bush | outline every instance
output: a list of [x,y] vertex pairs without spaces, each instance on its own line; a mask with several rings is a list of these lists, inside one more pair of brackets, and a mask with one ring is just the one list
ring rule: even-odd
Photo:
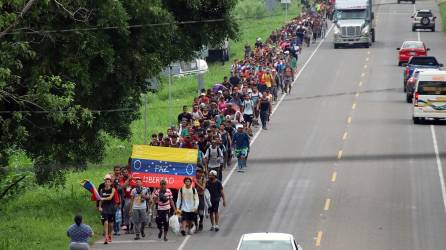
[[442,20],[443,26],[443,31],[445,31],[446,33],[446,1],[442,1],[439,5],[440,12]]

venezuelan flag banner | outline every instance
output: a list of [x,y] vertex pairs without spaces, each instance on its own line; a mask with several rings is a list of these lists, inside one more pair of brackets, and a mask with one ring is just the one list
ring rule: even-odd
[[184,178],[187,177],[195,178],[198,154],[198,149],[171,148],[167,147],[159,147],[143,145],[133,145],[131,160],[131,169],[133,178],[140,177],[142,181],[143,186],[148,187],[152,187],[159,188],[159,183],[162,179],[166,180],[168,188],[173,188],[178,189],[182,187]]

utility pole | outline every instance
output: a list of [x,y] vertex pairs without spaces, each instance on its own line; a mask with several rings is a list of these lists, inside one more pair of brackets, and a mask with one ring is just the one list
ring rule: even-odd
[[148,99],[147,95],[149,94],[145,93],[144,96],[144,144],[147,144],[147,111]]
[[172,125],[172,95],[171,91],[172,79],[172,66],[173,65],[169,64],[169,91],[168,89],[169,95],[169,121],[171,127]]

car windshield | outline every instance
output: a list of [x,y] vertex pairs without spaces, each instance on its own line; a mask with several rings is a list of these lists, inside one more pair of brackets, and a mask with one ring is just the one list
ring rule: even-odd
[[421,48],[423,48],[424,47],[422,42],[407,42],[403,44],[402,48],[405,49]]
[[337,20],[356,19],[364,19],[367,17],[367,13],[366,10],[337,10],[336,13],[336,18]]
[[446,81],[420,81],[418,84],[418,93],[421,95],[446,95]]
[[409,65],[410,64],[417,65],[428,65],[437,66],[438,64],[438,63],[435,58],[431,57],[413,57],[410,61]]
[[285,240],[246,240],[248,241],[243,241],[240,247],[240,250],[293,250],[293,247],[291,241]]
[[418,12],[417,15],[417,17],[432,17],[432,13],[430,12]]

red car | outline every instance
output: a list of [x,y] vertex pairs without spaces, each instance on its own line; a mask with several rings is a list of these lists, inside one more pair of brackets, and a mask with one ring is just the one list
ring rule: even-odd
[[404,41],[401,47],[396,49],[399,51],[398,60],[398,66],[402,66],[403,63],[407,63],[412,56],[427,56],[427,51],[431,50],[425,46],[424,42],[418,41]]

